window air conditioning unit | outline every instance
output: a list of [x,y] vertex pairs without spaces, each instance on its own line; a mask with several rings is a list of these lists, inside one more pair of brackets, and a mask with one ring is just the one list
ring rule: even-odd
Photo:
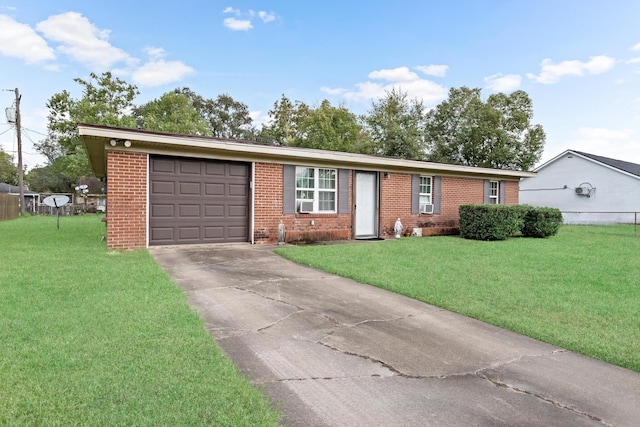
[[301,213],[311,213],[313,210],[313,201],[299,201],[298,204],[298,212]]
[[425,214],[433,214],[433,204],[421,204],[420,207],[420,213]]

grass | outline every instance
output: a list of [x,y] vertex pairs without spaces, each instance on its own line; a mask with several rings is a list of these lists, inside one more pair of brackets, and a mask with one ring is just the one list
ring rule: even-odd
[[493,242],[475,241],[452,237],[405,238],[399,240],[353,244],[305,246],[278,249],[276,252],[294,261],[398,293],[526,335],[551,344],[640,372],[640,237],[628,226],[587,227],[583,226],[562,226],[557,236],[545,239],[512,238],[505,241]]
[[105,227],[95,215],[77,217],[62,217],[57,230],[55,217],[25,217],[0,223],[0,396],[0,426],[45,425],[49,426],[74,425],[203,425],[232,426],[277,425],[281,414],[270,409],[268,399],[243,377],[206,332],[197,314],[188,307],[184,295],[157,266],[147,251],[109,251],[101,240]]

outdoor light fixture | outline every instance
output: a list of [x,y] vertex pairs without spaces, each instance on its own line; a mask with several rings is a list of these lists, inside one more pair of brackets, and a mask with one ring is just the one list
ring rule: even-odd
[[130,140],[121,140],[111,139],[109,142],[109,143],[112,147],[116,147],[119,142],[120,142],[127,148],[131,147],[132,144]]

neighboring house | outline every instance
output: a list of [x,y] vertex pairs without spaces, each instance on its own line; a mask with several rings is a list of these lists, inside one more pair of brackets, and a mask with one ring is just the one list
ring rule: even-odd
[[[37,212],[37,207],[39,203],[40,197],[39,193],[38,193],[24,189],[23,192],[24,200],[25,212],[30,212],[34,213]],[[20,193],[20,189],[19,186],[12,185],[5,183],[0,183],[0,193],[9,194],[19,197]]]
[[518,186],[521,178],[535,176],[530,172],[498,170],[302,148],[283,147],[189,135],[179,135],[81,124],[77,127],[96,177],[106,177],[107,200],[107,243],[109,247],[130,249],[161,245],[231,242],[276,243],[279,239],[287,242],[384,238],[394,236],[394,223],[399,218],[406,229],[421,228],[424,235],[458,233],[458,209],[461,204],[476,203],[518,204]]
[[580,224],[634,223],[636,213],[640,213],[640,164],[632,163],[573,150],[568,150],[533,170],[538,176],[522,179],[520,186],[520,204],[554,207],[562,210],[565,223]]

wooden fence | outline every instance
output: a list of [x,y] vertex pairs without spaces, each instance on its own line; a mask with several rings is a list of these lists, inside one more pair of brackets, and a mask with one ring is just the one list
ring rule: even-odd
[[5,194],[0,194],[0,220],[8,220],[17,218],[19,215],[19,196],[15,195]]

